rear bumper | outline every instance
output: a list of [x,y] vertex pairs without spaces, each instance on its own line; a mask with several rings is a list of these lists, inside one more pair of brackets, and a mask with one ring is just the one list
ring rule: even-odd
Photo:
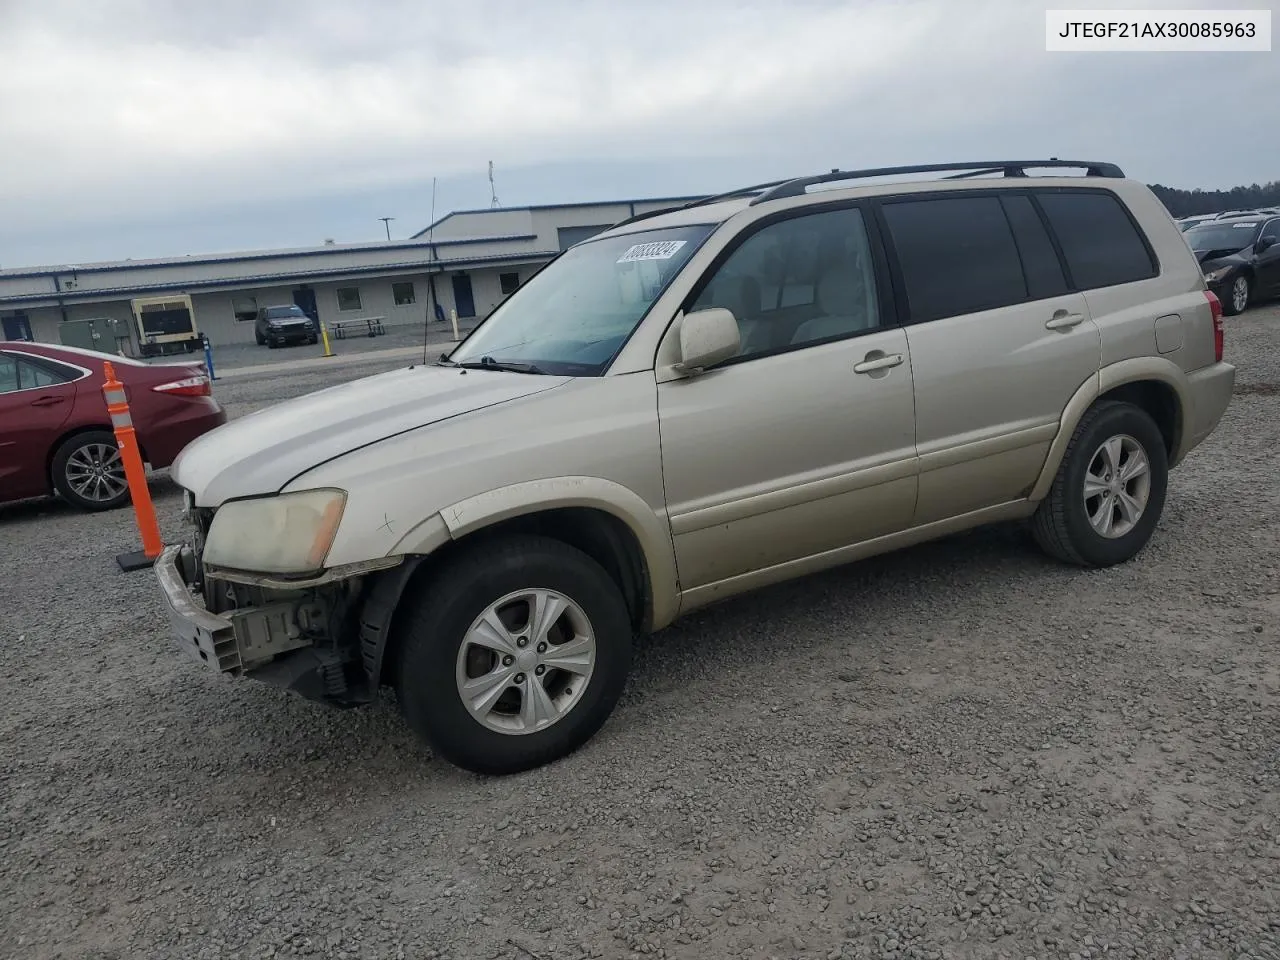
[[1220,362],[1188,374],[1188,393],[1191,400],[1191,409],[1183,413],[1187,418],[1183,442],[1177,458],[1178,461],[1207,438],[1216,428],[1231,401],[1234,388],[1236,369],[1231,363]]
[[227,422],[227,413],[216,400],[209,398],[191,398],[192,402],[183,409],[139,430],[140,440],[148,462],[156,469],[170,466],[183,448],[193,440]]

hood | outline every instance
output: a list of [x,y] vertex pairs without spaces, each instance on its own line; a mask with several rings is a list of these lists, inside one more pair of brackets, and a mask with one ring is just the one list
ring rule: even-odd
[[422,365],[364,378],[284,402],[234,420],[190,442],[171,467],[171,475],[178,484],[193,493],[197,506],[216,507],[227,499],[275,493],[300,474],[331,459],[404,432],[557,387],[572,378]]
[[1248,264],[1251,247],[1247,246],[1238,250],[1219,249],[1193,250],[1197,260],[1201,265],[1205,273],[1226,266],[1242,266]]

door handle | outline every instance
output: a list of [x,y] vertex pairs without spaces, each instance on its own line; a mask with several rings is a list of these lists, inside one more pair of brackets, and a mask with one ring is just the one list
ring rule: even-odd
[[1061,330],[1073,328],[1083,322],[1084,318],[1084,314],[1074,313],[1070,313],[1064,310],[1059,310],[1053,314],[1052,318],[1044,324],[1048,330]]
[[854,366],[854,372],[858,374],[866,374],[898,366],[903,362],[903,356],[899,354],[882,354],[878,356],[868,354],[866,359]]
[[52,406],[64,402],[65,398],[56,396],[43,396],[31,402],[31,406],[42,407]]

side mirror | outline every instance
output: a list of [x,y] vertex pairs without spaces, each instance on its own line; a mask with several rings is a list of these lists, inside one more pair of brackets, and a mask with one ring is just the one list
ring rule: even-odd
[[1272,236],[1266,236],[1259,239],[1255,245],[1255,253],[1260,253],[1265,251],[1276,245],[1278,241],[1276,237]]
[[737,355],[741,349],[741,337],[737,322],[732,312],[726,308],[715,307],[688,313],[682,318],[680,330],[680,360],[675,366],[680,372],[695,373]]

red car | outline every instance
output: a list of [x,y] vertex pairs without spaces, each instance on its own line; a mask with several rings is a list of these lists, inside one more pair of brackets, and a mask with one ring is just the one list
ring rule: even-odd
[[86,510],[107,510],[126,504],[130,496],[102,390],[105,378],[103,362],[110,360],[125,390],[143,458],[154,468],[168,467],[188,442],[225,422],[227,413],[212,396],[209,378],[202,363],[148,364],[133,359],[69,347],[17,341],[0,343],[0,502],[58,493],[73,505]]

